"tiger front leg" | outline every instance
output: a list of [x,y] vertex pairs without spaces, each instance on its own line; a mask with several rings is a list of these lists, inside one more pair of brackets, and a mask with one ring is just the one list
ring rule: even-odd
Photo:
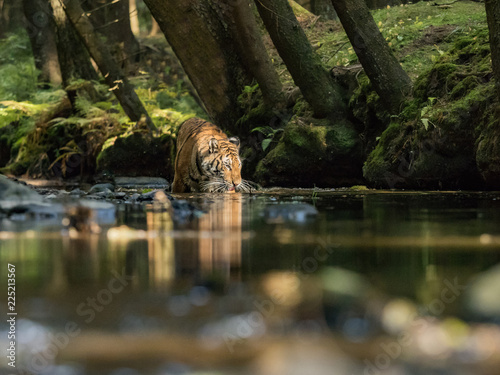
[[184,193],[188,191],[188,186],[186,186],[178,176],[175,176],[174,179],[172,186],[172,193]]

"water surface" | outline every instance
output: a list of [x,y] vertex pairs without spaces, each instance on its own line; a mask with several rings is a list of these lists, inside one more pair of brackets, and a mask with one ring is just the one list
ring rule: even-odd
[[[65,229],[58,223],[15,223],[4,219],[0,224],[0,313],[7,317],[7,263],[16,267],[17,370],[48,374],[190,374],[195,373],[248,374],[335,373],[358,374],[397,370],[402,374],[427,373],[434,370],[452,374],[458,368],[467,373],[488,373],[495,350],[500,349],[494,315],[476,312],[466,291],[476,278],[500,262],[500,194],[495,192],[418,192],[321,190],[273,190],[251,195],[179,195],[207,213],[186,222],[172,221],[168,205],[117,205],[116,223],[85,234]],[[468,340],[477,340],[475,329],[489,328],[483,349],[470,349]],[[8,324],[0,324],[0,346],[8,348]],[[406,346],[398,342],[398,335],[403,332],[416,339]],[[417,318],[437,332],[428,337],[429,330],[418,330]],[[0,359],[1,368],[10,370],[5,359]],[[471,367],[470,372],[460,366],[466,361]],[[379,340],[389,340],[385,347]]]

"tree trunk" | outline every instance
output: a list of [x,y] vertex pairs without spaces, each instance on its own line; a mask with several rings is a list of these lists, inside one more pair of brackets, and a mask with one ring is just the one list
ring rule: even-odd
[[106,38],[112,53],[115,58],[126,72],[131,72],[137,69],[133,66],[138,60],[138,56],[140,52],[140,46],[131,29],[129,4],[129,0],[87,0],[81,4],[86,12],[95,29]]
[[92,80],[97,80],[98,76],[90,61],[90,57],[84,45],[83,45],[74,28],[69,21],[59,0],[50,0],[53,11],[54,20],[56,25],[56,42],[57,48],[63,83],[64,86],[67,86],[71,80],[77,79]]
[[238,44],[240,54],[243,58],[244,63],[258,83],[264,99],[265,104],[270,108],[276,108],[280,109],[285,107],[285,100],[280,79],[268,54],[255,19],[250,0],[238,0],[232,9],[231,15],[235,26],[234,34]]
[[155,36],[160,32],[160,28],[158,24],[154,18],[153,16],[152,18],[152,24],[151,29],[149,34],[150,38],[151,36]]
[[40,72],[39,81],[45,83],[49,83],[54,86],[60,85],[62,81],[55,40],[55,25],[52,18],[52,12],[48,0],[23,0],[23,6],[26,19],[26,27],[30,40],[36,67]]
[[0,0],[0,33],[16,32],[22,28],[26,28],[25,22],[26,18],[24,17],[23,6],[23,2],[15,0]]
[[305,34],[297,20],[287,0],[255,0],[257,8],[279,54],[285,63],[294,81],[300,89],[305,99],[311,106],[316,117],[344,114],[345,106],[340,93],[340,89],[333,81],[329,73],[323,66],[319,58],[314,52]]
[[399,113],[401,104],[405,100],[405,96],[411,92],[412,82],[395,57],[379,30],[366,4],[363,0],[332,0],[335,10],[360,61],[375,90],[378,94],[387,109],[392,113]]
[[101,73],[120,103],[125,112],[132,121],[139,121],[143,117],[150,128],[155,129],[154,125],[142,103],[135,92],[133,87],[128,81],[117,64],[113,59],[107,47],[96,34],[92,25],[86,14],[81,7],[78,0],[58,0],[61,1],[67,16],[82,40],[90,54],[98,66]]
[[138,35],[140,34],[140,30],[138,12],[136,2],[136,0],[129,0],[130,21],[130,24],[131,30],[134,35]]
[[145,0],[146,4],[155,18],[194,86],[208,113],[214,123],[236,134],[235,123],[243,114],[237,100],[244,87],[252,81],[241,60],[236,43],[227,30],[227,25],[221,18],[213,1],[203,0]]
[[0,39],[4,38],[5,36],[6,28],[7,24],[7,20],[4,14],[4,8],[5,0],[0,0]]
[[496,0],[485,0],[485,5],[489,30],[490,43],[491,49],[491,55],[493,71],[494,75],[498,98],[500,101],[500,1]]

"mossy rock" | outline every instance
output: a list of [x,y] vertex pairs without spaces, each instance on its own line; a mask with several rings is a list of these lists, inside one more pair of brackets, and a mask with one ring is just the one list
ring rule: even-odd
[[259,162],[255,174],[255,178],[261,185],[268,186],[311,187],[354,185],[362,183],[361,168],[361,144],[357,133],[349,123],[338,123],[334,125],[330,120],[315,120],[314,123],[304,124],[293,121],[289,123],[276,147],[272,150]]
[[485,119],[477,141],[476,160],[477,166],[482,177],[487,187],[491,189],[500,189],[500,104],[492,105],[492,111]]
[[6,126],[0,128],[0,167],[5,167],[11,158],[12,135],[15,133],[15,123],[11,123]]
[[383,133],[377,145],[368,158],[363,169],[364,176],[371,185],[384,188],[420,188],[425,189],[448,188],[454,189],[475,188],[483,188],[483,182],[476,164],[476,138],[477,130],[484,114],[491,103],[491,93],[487,86],[483,85],[459,100],[431,110],[429,114],[429,124],[426,129],[420,119],[415,119],[402,124],[395,122]]
[[119,137],[107,143],[97,158],[97,172],[107,172],[117,176],[128,176],[132,177],[143,176],[148,176],[163,177],[173,181],[173,151],[174,143],[172,138],[166,136],[160,137],[152,137],[150,134],[137,132],[125,137]]
[[446,96],[449,91],[451,91],[460,80],[456,75],[458,68],[456,64],[444,62],[435,64],[427,73],[425,73],[415,82],[414,95],[422,101],[426,101],[428,97],[441,97]]

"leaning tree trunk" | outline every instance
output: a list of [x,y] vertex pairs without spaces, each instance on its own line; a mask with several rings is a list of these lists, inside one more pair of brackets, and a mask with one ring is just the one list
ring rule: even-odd
[[497,92],[498,99],[500,100],[500,1],[496,0],[485,0],[485,5],[486,9],[487,19],[489,30],[489,34],[491,50],[491,54],[492,64],[495,81]]
[[140,27],[137,7],[136,0],[129,0],[130,23],[130,26],[131,30],[134,35],[139,35],[140,33]]
[[23,0],[23,6],[26,19],[26,27],[30,40],[36,67],[40,72],[39,81],[45,83],[49,83],[56,86],[61,84],[62,80],[55,41],[55,25],[52,18],[52,11],[48,0]]
[[151,29],[149,33],[149,35],[150,37],[158,35],[159,31],[160,33],[160,28],[158,24],[154,18],[153,16],[152,19],[152,24]]
[[345,110],[345,104],[340,93],[340,89],[333,81],[329,73],[323,66],[318,56],[314,53],[313,49],[293,12],[287,0],[255,0],[260,15],[273,42],[296,84],[300,89],[305,99],[311,106],[316,117],[344,114]]
[[4,6],[5,0],[0,0],[0,39],[3,39],[5,35],[6,30],[7,20],[5,16],[4,15]]
[[90,60],[90,57],[84,45],[83,45],[74,28],[69,21],[59,0],[50,0],[53,11],[54,20],[56,25],[56,42],[62,77],[63,85],[66,86],[74,79],[97,80],[98,76]]
[[230,14],[234,23],[234,29],[235,39],[237,40],[240,54],[243,58],[243,61],[247,68],[256,80],[262,93],[266,105],[270,108],[283,108],[285,105],[285,99],[282,90],[282,84],[266,49],[252,9],[250,0],[238,0],[231,8]]
[[82,40],[88,51],[98,66],[101,73],[120,103],[125,112],[132,121],[139,121],[143,117],[148,125],[151,129],[155,128],[153,123],[142,103],[135,92],[133,87],[128,81],[117,64],[113,59],[107,47],[96,34],[90,21],[81,7],[78,0],[58,0],[61,1],[67,16]]
[[194,86],[210,117],[217,125],[236,133],[235,123],[243,114],[237,99],[242,92],[245,86],[251,82],[251,78],[248,74],[241,60],[236,43],[227,30],[227,25],[222,19],[212,1],[204,0],[145,0],[146,4],[155,18]]
[[393,54],[378,28],[366,4],[363,0],[332,0],[333,5],[349,39],[363,67],[375,90],[388,110],[393,113],[398,113],[406,95],[411,92],[412,82]]
[[23,13],[23,2],[18,0],[0,0],[0,30],[4,33],[15,33],[26,26],[26,18]]

